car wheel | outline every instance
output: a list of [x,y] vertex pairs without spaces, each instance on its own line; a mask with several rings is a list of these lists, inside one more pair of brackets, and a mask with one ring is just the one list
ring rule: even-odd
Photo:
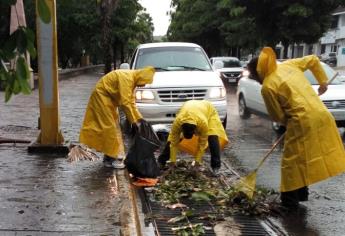
[[226,129],[227,123],[227,114],[222,122],[222,126],[223,124],[224,129]]
[[282,134],[286,131],[286,127],[276,122],[272,122],[272,129],[278,134]]
[[247,107],[246,108],[246,103],[244,98],[243,95],[240,95],[239,97],[238,104],[239,114],[242,119],[246,119],[250,118],[251,115]]

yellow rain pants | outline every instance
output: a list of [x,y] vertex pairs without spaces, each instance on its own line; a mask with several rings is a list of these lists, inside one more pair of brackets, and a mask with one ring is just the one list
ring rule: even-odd
[[82,127],[80,133],[79,141],[87,146],[116,159],[119,153],[124,152],[121,130],[119,124],[118,107],[121,107],[130,123],[133,123],[142,118],[142,117],[135,104],[135,98],[134,91],[136,87],[152,83],[154,74],[155,72],[153,67],[148,67],[138,70],[117,70],[110,72],[101,78],[97,83],[95,88],[90,97],[87,107]]
[[292,191],[326,179],[341,173],[345,171],[345,155],[344,148],[333,117],[311,86],[309,82],[305,77],[303,72],[308,69],[313,73],[319,84],[326,84],[328,79],[317,57],[312,55],[301,58],[288,60],[278,65],[272,48],[264,48],[260,53],[257,67],[257,71],[261,79],[264,79],[261,92],[265,102],[267,110],[274,121],[285,124],[287,129],[285,136],[281,168],[281,192]]
[[[184,103],[178,113],[173,123],[168,139],[170,142],[170,162],[176,162],[176,156],[179,149],[187,151],[183,146],[179,148],[179,144],[185,142],[185,145],[193,145],[197,148],[194,152],[192,147],[190,154],[194,155],[196,162],[202,162],[202,157],[205,151],[208,146],[208,136],[212,135],[216,135],[218,136],[221,149],[228,143],[228,139],[220,119],[217,111],[209,101],[192,100]],[[187,139],[180,140],[183,138],[182,131],[182,123],[187,123],[196,125],[196,130],[195,135],[198,137],[189,140]]]

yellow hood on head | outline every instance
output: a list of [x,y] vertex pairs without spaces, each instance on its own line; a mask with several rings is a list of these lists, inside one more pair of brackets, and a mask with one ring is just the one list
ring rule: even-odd
[[256,70],[257,70],[258,74],[262,80],[263,79],[269,75],[276,70],[277,66],[275,53],[271,47],[264,47],[260,53]]
[[187,111],[183,113],[184,114],[180,116],[179,115],[181,124],[188,123],[188,124],[197,125],[197,123],[195,119],[195,114],[190,113],[190,112]]
[[136,84],[137,85],[141,86],[143,85],[150,84],[153,82],[153,78],[155,71],[155,69],[151,66],[147,66],[149,67],[144,67],[146,68],[136,70],[134,76],[134,80]]

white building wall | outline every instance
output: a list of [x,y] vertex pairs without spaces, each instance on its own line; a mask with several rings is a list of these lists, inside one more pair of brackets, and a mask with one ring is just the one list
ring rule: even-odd
[[342,39],[338,41],[338,45],[339,47],[338,46],[337,61],[337,66],[345,66],[345,39]]

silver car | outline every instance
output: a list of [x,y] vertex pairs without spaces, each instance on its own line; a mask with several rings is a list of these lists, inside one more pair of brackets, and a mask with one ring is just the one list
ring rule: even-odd
[[240,79],[244,76],[248,74],[247,70],[244,69],[239,59],[235,57],[211,57],[210,60],[212,65],[215,65],[216,62],[220,62],[224,64],[223,65],[222,68],[216,70],[220,73],[220,76],[225,84],[229,84],[236,85]]

